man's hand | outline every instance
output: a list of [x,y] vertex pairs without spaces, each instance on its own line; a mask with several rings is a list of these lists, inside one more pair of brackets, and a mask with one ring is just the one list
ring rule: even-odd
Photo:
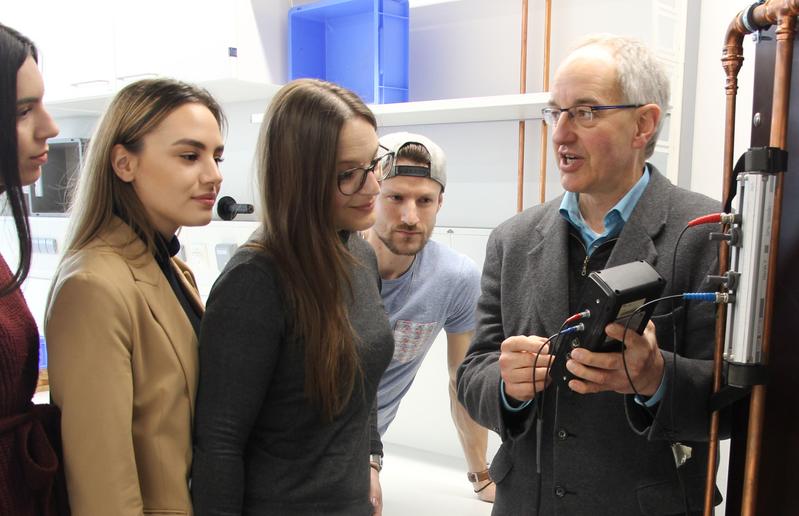
[[514,336],[506,339],[501,345],[501,354],[499,360],[501,376],[505,384],[505,395],[519,401],[526,401],[532,399],[537,392],[542,392],[551,381],[546,372],[553,357],[549,353],[549,345],[544,345],[547,339],[539,336]]
[[[566,368],[579,379],[569,381],[569,388],[581,394],[611,391],[626,394],[634,393],[626,374],[621,353],[592,352],[581,348],[571,350],[571,359],[567,361]],[[640,335],[634,330],[628,329],[624,343],[626,349],[625,354],[627,369],[637,392],[645,396],[652,396],[660,385],[664,372],[665,364],[657,342],[654,323],[650,321],[645,329],[644,334]],[[613,323],[606,327],[606,335],[621,342],[624,332],[624,325]]]
[[372,514],[375,516],[382,516],[382,491],[379,479],[379,474],[377,470],[370,466],[370,475],[371,473],[369,496],[374,509]]

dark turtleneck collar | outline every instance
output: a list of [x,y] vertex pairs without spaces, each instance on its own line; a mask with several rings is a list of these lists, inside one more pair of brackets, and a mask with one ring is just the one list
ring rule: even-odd
[[169,240],[158,232],[156,240],[155,258],[159,265],[163,269],[170,264],[170,258],[178,254],[181,245],[177,235],[173,235]]
[[156,240],[156,249],[154,255],[156,261],[171,287],[176,297],[187,316],[196,334],[199,335],[200,323],[200,316],[195,309],[189,300],[178,278],[175,270],[172,266],[172,262],[171,258],[179,252],[181,245],[176,235],[174,235],[168,240],[162,235],[158,234]]

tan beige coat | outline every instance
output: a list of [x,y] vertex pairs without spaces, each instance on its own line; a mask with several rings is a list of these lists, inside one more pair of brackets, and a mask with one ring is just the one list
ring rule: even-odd
[[[188,484],[192,452],[192,424],[198,373],[197,338],[186,315],[156,261],[129,227],[116,218],[110,229],[61,264],[52,287],[45,323],[52,400],[62,409],[62,428],[67,482],[72,512],[74,516],[192,515]],[[173,258],[176,275],[196,309],[203,310],[193,277],[183,262]]]

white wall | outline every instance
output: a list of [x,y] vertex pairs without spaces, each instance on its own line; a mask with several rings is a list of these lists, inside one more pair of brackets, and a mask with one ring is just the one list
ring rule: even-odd
[[[460,0],[455,2],[412,8],[410,18],[410,100],[426,100],[515,93],[519,91],[520,24],[521,9],[518,0]],[[425,133],[438,141],[447,152],[450,165],[447,198],[439,223],[451,226],[492,227],[515,213],[518,140],[518,124],[514,122],[494,122],[481,124],[454,124],[390,128]],[[553,3],[551,70],[552,75],[572,44],[584,34],[584,27],[591,27],[591,31],[612,32],[636,36],[653,45],[664,46],[663,27],[655,18],[654,3],[637,0],[617,0],[598,2],[591,0],[572,0]],[[239,202],[256,203],[253,186],[252,159],[259,126],[249,123],[249,114],[265,112],[268,96],[266,91],[262,100],[223,105],[230,122],[226,146],[222,194],[234,196]],[[528,33],[528,91],[538,91],[542,88],[543,35],[543,2],[530,2]],[[524,206],[536,205],[539,199],[540,123],[532,120],[526,126]],[[279,4],[253,3],[256,13],[262,17],[258,28],[285,33],[285,14],[290,6],[309,2],[280,0]],[[547,152],[547,199],[561,193],[550,140]],[[264,50],[270,59],[270,72],[279,78],[285,71],[285,49],[271,45]],[[63,128],[61,136],[71,136],[72,119],[58,119]],[[79,136],[88,136],[86,119],[82,119]],[[659,154],[656,161],[665,165],[670,157]],[[626,23],[631,19],[641,20],[636,24]],[[269,12],[263,12],[266,4],[271,6]]]
[[[751,2],[744,0],[703,0],[702,4],[697,58],[696,111],[693,118],[694,129],[693,157],[690,189],[720,200],[722,192],[725,103],[725,74],[721,64],[721,57],[725,34],[729,23],[737,13],[749,6]],[[739,87],[737,104],[734,160],[750,146],[752,102],[754,71],[754,46],[750,36],[744,40],[744,63],[739,76]]]

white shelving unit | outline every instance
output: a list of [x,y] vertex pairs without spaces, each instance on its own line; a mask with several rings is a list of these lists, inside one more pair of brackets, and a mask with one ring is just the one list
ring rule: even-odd
[[[508,121],[541,119],[541,109],[547,105],[550,95],[546,92],[533,93],[425,101],[387,104],[374,104],[369,106],[377,118],[378,126],[385,127],[483,122]],[[261,123],[264,113],[255,113],[250,118],[251,123]]]
[[378,121],[380,127],[480,122],[509,121],[535,119],[541,119],[541,109],[547,105],[550,95],[546,92],[505,95],[390,104],[374,105],[370,106]]
[[[197,82],[198,85],[208,90],[220,104],[258,100],[271,98],[280,89],[281,85],[265,83],[236,79],[217,79],[215,80]],[[85,116],[101,116],[114,95],[99,95],[96,96],[54,101],[45,100],[48,110],[54,117]]]

